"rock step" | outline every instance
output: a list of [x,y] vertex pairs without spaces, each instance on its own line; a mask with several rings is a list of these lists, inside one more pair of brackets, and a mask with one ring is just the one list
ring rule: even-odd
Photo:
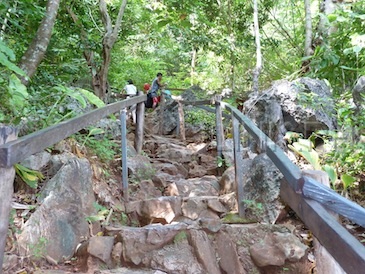
[[199,218],[214,219],[220,219],[223,215],[232,210],[236,203],[234,195],[226,195],[222,196],[197,196],[193,197],[167,196],[137,201],[126,203],[126,214],[136,214],[140,224],[145,225],[158,222],[164,224],[168,224],[177,220],[195,220]]
[[[180,223],[174,223],[166,225],[156,224],[140,227],[106,227],[106,236],[95,236],[89,240],[88,253],[107,264],[135,267],[149,270],[141,273],[182,273],[211,274],[230,273],[234,274],[251,273],[260,273],[261,268],[273,264],[281,268],[289,262],[293,263],[302,260],[306,260],[306,251],[308,247],[300,242],[298,238],[282,225],[259,224],[233,225],[222,224],[219,220],[200,219],[190,224]],[[104,273],[135,273],[127,272],[125,268],[106,271]],[[111,239],[114,239],[114,246],[110,247]],[[300,271],[296,273],[306,273]]]

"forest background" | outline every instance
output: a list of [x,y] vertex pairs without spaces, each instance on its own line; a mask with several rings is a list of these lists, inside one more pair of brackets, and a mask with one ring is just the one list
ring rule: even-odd
[[[0,124],[21,125],[21,134],[26,134],[70,118],[78,114],[70,107],[68,99],[73,98],[81,102],[88,100],[99,106],[113,93],[119,93],[129,79],[133,79],[140,91],[146,82],[151,82],[157,72],[162,72],[169,87],[182,88],[197,85],[211,94],[220,93],[224,90],[232,93],[227,100],[236,105],[251,92],[268,88],[274,80],[285,79],[292,80],[303,76],[324,79],[331,87],[336,103],[338,130],[330,134],[343,137],[346,132],[356,132],[356,140],[350,135],[337,144],[336,150],[322,157],[321,164],[331,164],[339,175],[352,176],[345,188],[356,186],[361,193],[365,188],[365,148],[364,143],[365,113],[364,108],[353,103],[352,92],[356,82],[365,72],[365,1],[345,1],[325,0],[318,1],[272,0],[251,1],[233,0],[180,1],[176,0],[136,0],[128,2],[124,0],[61,0],[16,0],[0,2]],[[255,78],[259,73],[259,80],[255,88]],[[96,94],[100,101],[91,95]]]

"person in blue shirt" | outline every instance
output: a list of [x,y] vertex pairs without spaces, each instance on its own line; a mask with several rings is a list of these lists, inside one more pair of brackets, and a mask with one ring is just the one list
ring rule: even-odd
[[159,101],[158,90],[165,86],[161,83],[163,74],[159,72],[158,74],[157,72],[156,78],[153,80],[150,91],[149,92],[153,100],[153,104],[152,106],[154,109],[157,105]]

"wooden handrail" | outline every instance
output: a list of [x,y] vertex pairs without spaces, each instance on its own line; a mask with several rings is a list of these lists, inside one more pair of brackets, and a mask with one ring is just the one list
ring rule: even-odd
[[[224,102],[211,100],[192,101],[185,101],[181,100],[180,103],[184,105],[193,105],[214,113],[217,110],[205,105],[220,105],[222,109],[226,109],[231,115],[222,112],[223,117],[231,118],[236,126],[242,125],[255,140],[282,173],[285,179],[281,186],[281,196],[298,215],[307,226],[347,273],[359,273],[358,271],[365,268],[365,247],[328,213],[325,207],[347,218],[365,228],[365,209],[359,205],[345,198],[327,187],[312,179],[302,176],[301,170],[287,157],[282,149],[278,146],[266,135],[247,117],[240,112],[234,107]],[[9,167],[31,155],[40,151],[68,137],[83,128],[107,116],[130,106],[146,101],[146,95],[142,95],[108,105],[77,117],[17,139],[0,146],[0,167]],[[239,131],[235,130],[237,136]]]
[[10,167],[14,164],[23,160],[27,157],[41,151],[50,146],[66,138],[91,124],[92,124],[107,116],[120,111],[121,109],[126,108],[135,104],[146,101],[147,97],[146,95],[143,95],[113,103],[89,112],[80,116],[60,123],[22,137],[18,139],[0,146],[0,167]]

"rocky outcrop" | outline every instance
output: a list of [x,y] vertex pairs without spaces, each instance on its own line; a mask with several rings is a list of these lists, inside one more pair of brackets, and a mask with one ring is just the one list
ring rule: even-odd
[[20,250],[22,255],[32,255],[36,257],[47,257],[50,261],[58,262],[72,257],[76,247],[81,240],[89,234],[89,229],[88,224],[85,218],[93,214],[94,210],[93,205],[95,201],[94,193],[92,187],[92,174],[89,162],[85,159],[81,159],[73,158],[68,161],[59,171],[46,185],[40,196],[41,204],[25,224],[19,237],[18,240]]
[[284,265],[286,260],[292,262],[296,262],[305,256],[308,246],[304,245],[300,241],[297,237],[290,233],[284,233],[274,232],[265,236],[264,240],[250,247],[250,253],[254,261],[257,266],[262,267],[273,265],[276,266],[280,266]]
[[307,78],[301,78],[291,82],[284,80],[277,81],[268,89],[259,94],[252,94],[250,98],[244,103],[244,113],[250,117],[258,126],[262,130],[276,143],[283,146],[283,138],[287,130],[288,131],[303,133],[306,138],[314,131],[322,129],[335,129],[336,123],[334,108],[334,101],[331,95],[330,87],[323,80],[319,80]]
[[[249,225],[218,225],[206,220],[199,220],[190,224],[181,223],[168,225],[151,225],[139,228],[124,227],[111,229],[107,233],[116,239],[115,247],[119,245],[122,255],[116,256],[124,262],[142,269],[154,269],[168,273],[210,273],[214,274],[225,273],[260,273],[259,267],[263,266],[259,258],[256,266],[250,256],[256,256],[255,252],[264,246],[269,250],[273,250],[278,253],[271,254],[273,262],[280,261],[282,267],[287,262],[295,262],[299,264],[298,259],[305,259],[307,247],[302,244],[294,234],[290,233],[286,227],[278,225],[253,224]],[[263,256],[269,253],[265,250],[258,255]],[[205,229],[209,227],[218,229]]]

